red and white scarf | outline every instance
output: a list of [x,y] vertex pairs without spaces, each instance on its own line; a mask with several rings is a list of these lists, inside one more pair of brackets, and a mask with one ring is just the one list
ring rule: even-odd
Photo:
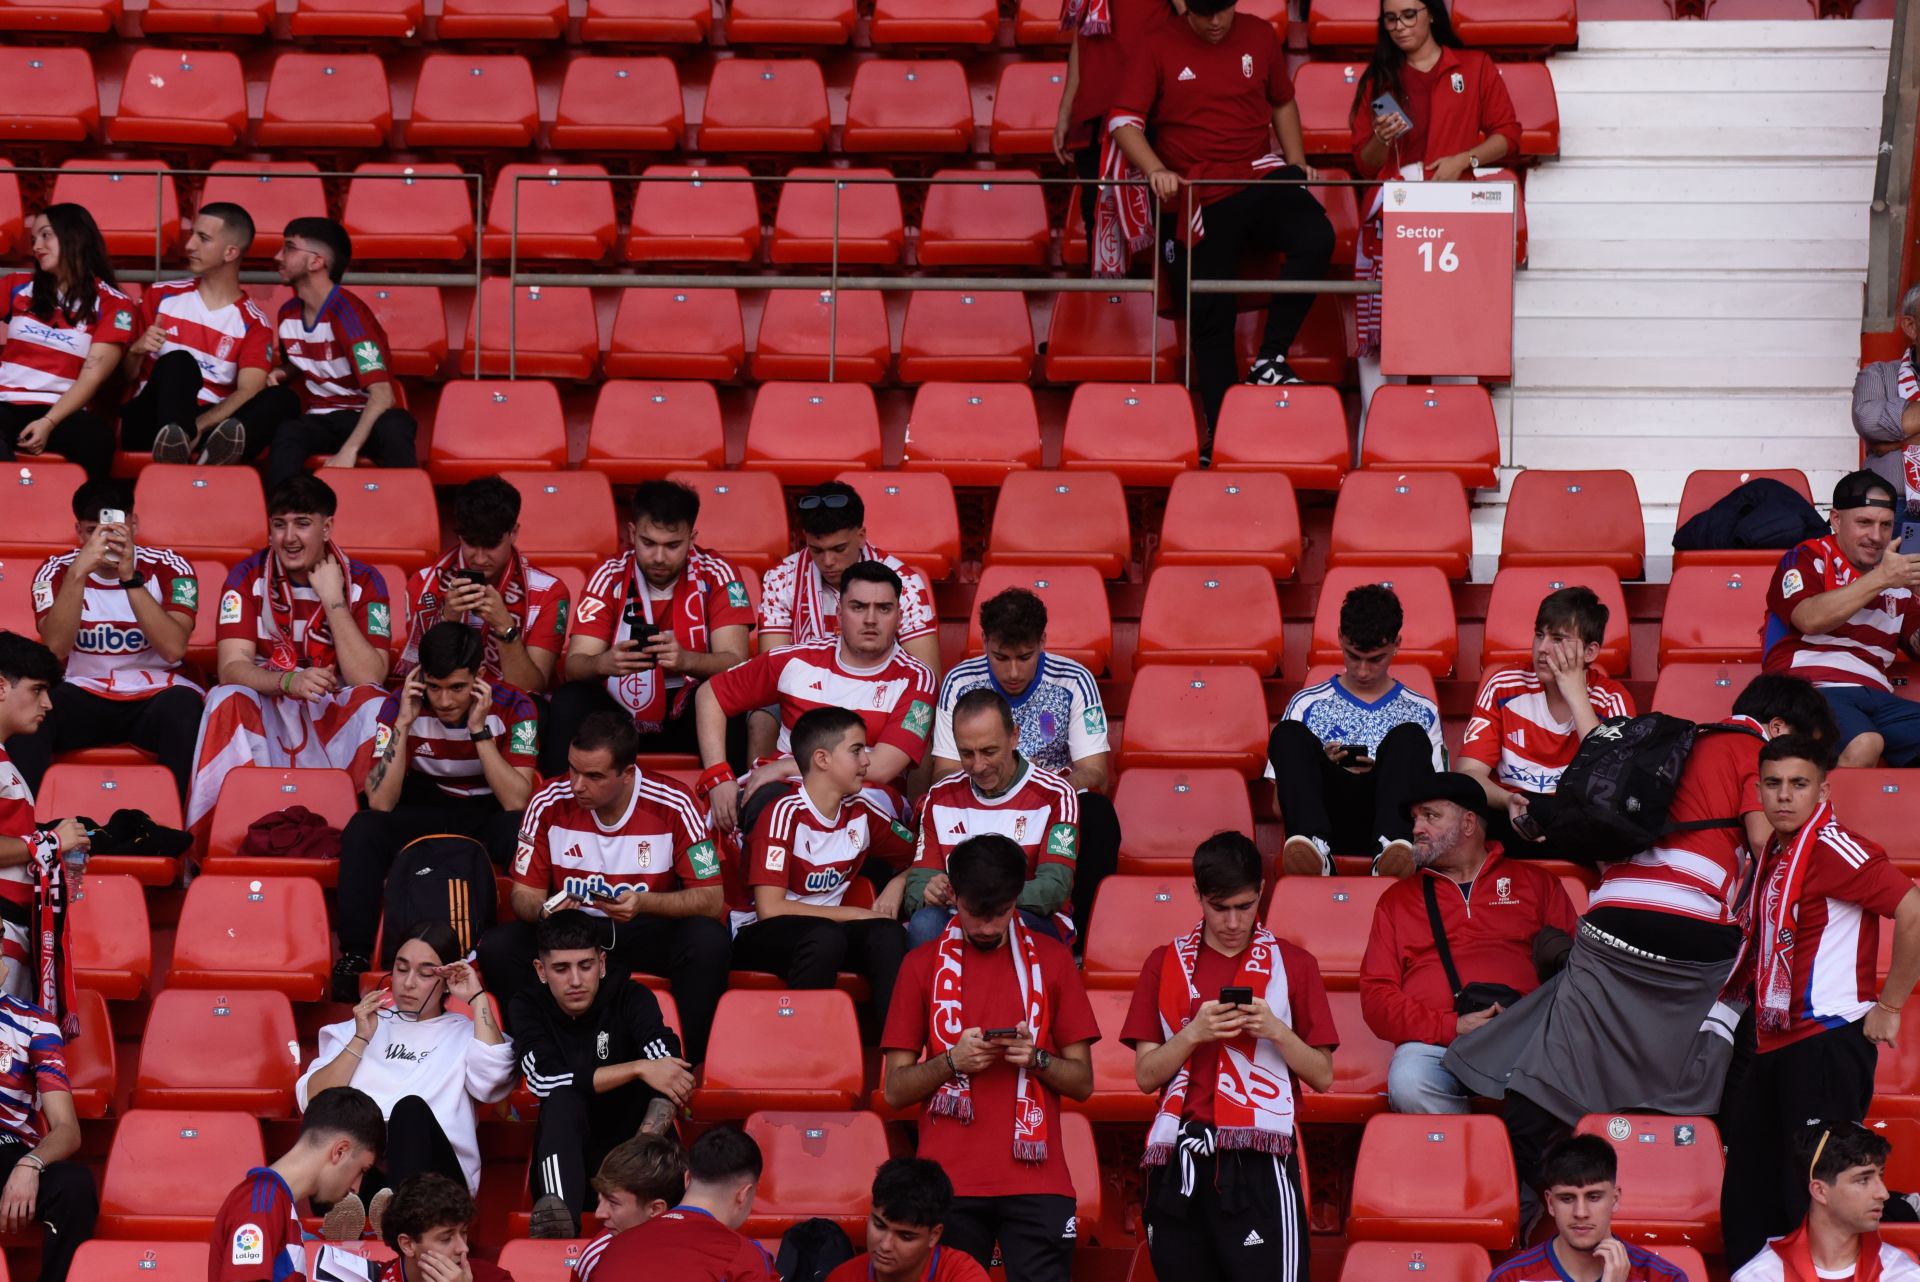
[[[324,606],[316,603],[303,632],[296,628],[294,613],[297,604],[293,596],[293,585],[282,568],[277,551],[270,549],[265,559],[262,613],[272,647],[265,665],[277,671],[291,671],[306,663],[315,666],[334,666],[331,652],[325,665],[313,661],[313,648],[316,642],[332,650],[332,637]],[[325,548],[341,569],[348,605],[352,605],[351,561],[330,538]]]
[[[1903,451],[1903,471],[1906,493],[1905,514],[1909,516],[1920,515],[1920,442],[1910,442]],[[1920,375],[1916,374],[1912,349],[1900,359],[1898,375],[1897,392],[1904,405],[1920,396]]]
[[49,857],[37,860],[39,873],[34,886],[31,955],[34,963],[32,1000],[53,1018],[68,1040],[79,1035],[75,985],[69,954],[69,926],[70,888],[65,864],[55,849],[48,850]]
[[[1768,1247],[1780,1259],[1785,1282],[1819,1282],[1821,1275],[1812,1259],[1805,1221],[1789,1235],[1769,1241]],[[1875,1282],[1882,1274],[1881,1239],[1875,1231],[1859,1235],[1859,1253],[1850,1282]]]
[[[1095,226],[1089,230],[1089,254],[1094,277],[1115,278],[1127,275],[1132,254],[1151,247],[1154,235],[1154,197],[1142,180],[1145,176],[1128,161],[1115,136],[1117,129],[1127,125],[1146,131],[1146,120],[1138,115],[1118,114],[1108,118],[1101,145],[1100,184],[1095,212]],[[1281,156],[1271,152],[1251,161],[1196,166],[1182,177],[1195,181],[1240,180],[1244,186],[1259,181],[1262,174],[1289,163]],[[1205,238],[1203,209],[1207,205],[1238,192],[1243,186],[1197,186],[1183,190],[1181,202],[1192,201],[1192,211],[1185,227],[1176,231],[1176,241],[1190,247]]]
[[[936,945],[936,964],[931,986],[930,1043],[935,1057],[953,1049],[964,1030],[963,988],[965,960],[971,948],[956,920]],[[1027,1024],[1038,1041],[1050,1026],[1050,1008],[1037,947],[1016,912],[1010,920],[1008,940]],[[1018,1069],[1014,1115],[1013,1154],[1019,1161],[1044,1163],[1048,1154],[1048,1124],[1039,1081],[1027,1068]],[[962,1072],[941,1085],[929,1105],[930,1113],[970,1125],[974,1117],[970,1077]]]
[[[683,680],[670,704],[666,676],[655,666],[640,671],[606,678],[608,694],[633,713],[636,723],[645,733],[659,730],[669,719],[683,714],[698,682]],[[681,649],[703,653],[708,647],[707,595],[696,581],[691,560],[674,584],[667,606],[669,624]],[[652,591],[635,557],[632,562],[632,579],[628,589],[628,603],[637,604],[648,624],[658,625]]]
[[[431,566],[430,587],[420,598],[412,618],[407,642],[403,650],[400,675],[417,663],[419,648],[427,630],[444,620],[443,609],[454,571],[466,569],[463,551],[457,546]],[[517,550],[509,562],[498,586],[502,599],[517,622],[524,626],[524,613],[514,609],[528,598],[529,562]],[[477,615],[470,612],[460,616],[456,621],[480,628],[484,643],[483,663],[489,674],[497,675],[501,670],[498,644]]]
[[1063,0],[1060,24],[1062,31],[1076,31],[1083,35],[1095,37],[1110,34],[1112,27],[1110,0]]
[[[1785,849],[1774,855],[1761,875],[1762,898],[1755,917],[1759,937],[1755,976],[1756,1019],[1760,1027],[1782,1032],[1791,1026],[1793,997],[1792,985],[1797,907],[1804,879],[1816,844],[1821,840],[1823,829],[1835,821],[1831,804],[1823,801]],[[1770,846],[1770,853],[1778,849],[1778,837]]]
[[[1214,1113],[1216,1151],[1254,1150],[1284,1157],[1291,1152],[1294,1140],[1294,1091],[1289,1069],[1274,1043],[1248,1035],[1219,1045]],[[1186,936],[1172,941],[1162,966],[1157,1004],[1163,1040],[1169,1040],[1190,1022],[1202,998],[1192,982],[1203,939],[1203,922]],[[1284,1023],[1292,1023],[1287,979],[1276,937],[1264,926],[1257,926],[1230,986],[1249,987]],[[1149,1130],[1142,1166],[1162,1166],[1171,1161],[1180,1133],[1191,1073],[1190,1063],[1183,1065],[1163,1090],[1159,1108]]]

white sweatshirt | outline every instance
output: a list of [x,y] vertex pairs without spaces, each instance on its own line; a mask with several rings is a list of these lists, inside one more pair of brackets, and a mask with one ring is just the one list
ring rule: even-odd
[[[491,1103],[507,1096],[514,1080],[515,1059],[510,1038],[492,1046],[475,1038],[473,1021],[464,1015],[445,1013],[435,1019],[415,1022],[383,1016],[354,1068],[350,1084],[370,1095],[387,1115],[399,1100],[417,1094],[430,1108],[457,1154],[470,1191],[477,1194],[481,1170],[477,1139],[474,1102]],[[331,1062],[355,1035],[355,1023],[351,1019],[320,1029],[317,1056],[296,1084],[296,1098],[302,1112],[307,1108],[311,1078],[317,1069]]]

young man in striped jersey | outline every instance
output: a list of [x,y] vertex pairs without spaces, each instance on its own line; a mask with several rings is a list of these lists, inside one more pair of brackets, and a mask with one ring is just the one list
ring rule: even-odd
[[87,1168],[68,1160],[80,1147],[80,1130],[64,1059],[61,1031],[47,1011],[0,992],[0,1181],[0,1233],[14,1236],[39,1225],[44,1231],[40,1277],[48,1282],[64,1282],[76,1249],[93,1234],[99,1198]]
[[644,1223],[674,1207],[685,1193],[688,1173],[687,1156],[675,1136],[643,1134],[621,1142],[607,1153],[591,1183],[599,1198],[595,1214],[602,1231],[583,1248],[570,1271],[570,1282],[588,1282],[604,1252],[616,1235]]
[[1556,1235],[1509,1258],[1494,1270],[1487,1282],[1688,1282],[1685,1272],[1650,1250],[1620,1240],[1612,1234],[1612,1218],[1621,1193],[1617,1180],[1617,1156],[1608,1141],[1590,1134],[1566,1138],[1547,1152],[1543,1165],[1543,1200]]

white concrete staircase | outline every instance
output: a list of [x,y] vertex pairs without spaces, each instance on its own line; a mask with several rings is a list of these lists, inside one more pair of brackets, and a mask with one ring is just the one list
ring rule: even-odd
[[[1867,220],[1892,24],[1885,21],[1583,23],[1579,50],[1551,61],[1562,125],[1561,158],[1529,175],[1529,266],[1516,281],[1514,385],[1494,393],[1508,475],[1527,467],[1626,467],[1634,471],[1648,518],[1649,576],[1665,577],[1676,501],[1688,471],[1705,467],[1801,467],[1813,477],[1816,497],[1857,458],[1847,396],[1857,364],[1868,247]],[[1496,503],[1476,509],[1476,577],[1491,570],[1504,509]]]

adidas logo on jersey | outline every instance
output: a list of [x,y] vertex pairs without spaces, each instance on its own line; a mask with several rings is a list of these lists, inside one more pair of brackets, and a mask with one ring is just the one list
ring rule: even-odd
[[965,825],[963,821],[957,822],[948,830],[950,835],[965,835]]
[[817,680],[810,684],[809,690],[824,692],[823,683]]
[[1516,746],[1524,749],[1525,745],[1525,736],[1524,729],[1517,728],[1509,732],[1507,738],[1509,742]]
[[1243,1242],[1243,1247],[1254,1247],[1264,1245],[1264,1239],[1258,1234],[1257,1230],[1250,1230]]
[[1197,79],[1196,75],[1190,67],[1183,67],[1177,78],[1180,81],[1192,81]]

